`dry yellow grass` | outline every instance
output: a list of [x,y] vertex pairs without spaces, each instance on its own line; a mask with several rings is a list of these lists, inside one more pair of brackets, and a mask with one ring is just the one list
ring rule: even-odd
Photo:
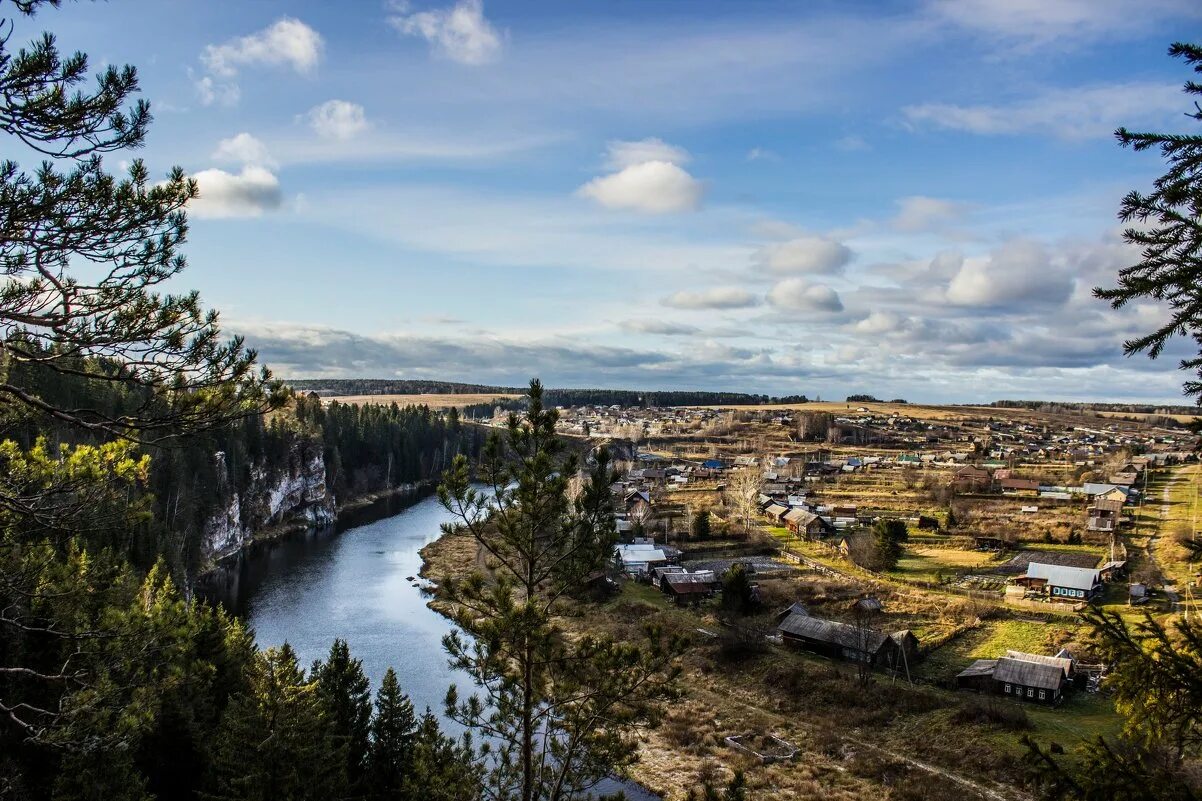
[[387,405],[393,403],[403,406],[408,405],[426,405],[433,409],[442,409],[494,402],[522,397],[515,394],[419,394],[399,395],[380,394],[372,395],[334,396],[323,398],[323,402],[337,401],[341,403],[360,405],[370,404]]

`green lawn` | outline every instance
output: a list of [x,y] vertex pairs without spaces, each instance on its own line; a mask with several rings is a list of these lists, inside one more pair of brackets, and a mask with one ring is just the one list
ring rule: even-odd
[[974,660],[1001,657],[1009,649],[1039,654],[1052,654],[1056,648],[1056,640],[1072,631],[1071,627],[1013,619],[984,620],[979,627],[963,634],[942,646],[926,656],[920,669],[921,673],[928,678],[941,681],[950,680]]

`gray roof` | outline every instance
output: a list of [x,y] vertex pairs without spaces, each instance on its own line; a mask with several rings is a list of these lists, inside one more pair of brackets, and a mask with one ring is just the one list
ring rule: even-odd
[[788,512],[784,517],[785,520],[800,525],[808,525],[818,516],[804,509],[795,508]]
[[[1007,650],[1006,655],[1007,658],[1023,661],[1035,662],[1060,668],[1066,677],[1071,673],[1073,665],[1073,661],[1071,657],[1047,656],[1016,651],[1014,650]],[[1068,653],[1062,650],[1061,653]]]
[[995,680],[1027,687],[1050,690],[1059,690],[1066,677],[1060,667],[1039,662],[1004,657],[998,659],[993,675]]
[[990,676],[994,674],[998,659],[978,659],[972,663],[969,667],[957,674],[957,678],[965,678],[986,676]]
[[1052,565],[1035,562],[1029,562],[1027,568],[1026,577],[1030,579],[1044,579],[1050,585],[1090,591],[1100,582],[1099,570],[1095,568],[1087,568]]
[[776,627],[781,633],[873,653],[877,652],[888,638],[900,643],[910,631],[901,631],[888,634],[843,623],[811,617],[807,614],[792,613]]

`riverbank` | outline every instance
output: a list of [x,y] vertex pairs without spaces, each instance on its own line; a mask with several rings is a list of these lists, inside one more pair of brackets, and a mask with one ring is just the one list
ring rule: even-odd
[[366,524],[395,515],[404,508],[432,494],[436,485],[434,480],[402,484],[390,490],[362,494],[337,505],[329,522],[317,524],[303,515],[296,515],[278,524],[259,529],[236,549],[217,558],[198,572],[191,582],[191,589],[203,597],[218,601],[233,609],[239,608],[238,600],[244,593],[242,575],[248,562],[284,544],[302,539],[335,536],[349,528]]
[[[677,607],[651,586],[627,581],[619,594],[602,603],[568,601],[556,623],[569,635],[604,634],[626,642],[638,640],[646,623],[691,638],[682,662],[681,696],[667,707],[661,726],[639,733],[639,760],[629,771],[630,778],[670,801],[679,801],[706,776],[727,777],[736,769],[746,773],[752,797],[795,799],[821,797],[830,801],[890,798],[977,798],[999,801],[1029,798],[1021,784],[1022,752],[1018,734],[989,723],[964,722],[960,717],[963,705],[974,700],[952,692],[901,683],[879,674],[866,688],[859,681],[853,666],[764,644],[762,636],[771,616],[747,622],[748,630],[739,634],[721,620],[713,603],[694,609]],[[435,583],[448,577],[461,578],[487,563],[473,539],[464,535],[445,535],[421,549],[423,577]],[[726,737],[746,734],[778,736],[801,749],[797,760],[766,765],[727,746]],[[1056,712],[1029,710],[1036,735],[1061,734]],[[436,593],[430,607],[446,613]]]

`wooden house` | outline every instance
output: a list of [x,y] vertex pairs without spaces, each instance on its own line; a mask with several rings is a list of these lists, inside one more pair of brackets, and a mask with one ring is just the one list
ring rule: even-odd
[[991,485],[992,477],[988,470],[978,467],[969,465],[957,469],[952,475],[952,484],[958,492],[975,492],[988,489]]
[[777,502],[771,502],[764,508],[764,514],[776,524],[782,524],[785,520],[785,518],[790,511],[789,507]]
[[828,522],[817,515],[802,508],[794,508],[783,516],[782,520],[790,532],[800,537],[813,538],[818,538],[834,531]]
[[1113,532],[1118,528],[1124,503],[1118,500],[1109,500],[1097,498],[1088,511],[1087,529],[1091,531],[1106,532]]
[[984,693],[997,694],[1029,702],[1051,705],[1059,703],[1072,677],[1074,666],[1072,657],[1039,655],[1007,650],[1006,656],[996,659],[978,659],[956,676],[957,687]]
[[1016,578],[1015,583],[1025,587],[1028,592],[1034,591],[1044,595],[1052,600],[1063,600],[1086,601],[1092,600],[1102,590],[1102,581],[1100,571],[1095,568],[1085,568],[1030,562],[1027,566],[1027,575]]
[[1038,482],[1033,480],[1018,478],[1006,478],[999,481],[999,486],[1003,493],[1009,495],[1017,495],[1031,497],[1039,495],[1040,486]]
[[660,579],[660,588],[663,593],[679,604],[691,604],[698,603],[714,595],[721,587],[721,582],[713,571],[666,573]]
[[873,666],[903,671],[918,660],[918,640],[909,630],[885,633],[865,627],[811,617],[807,614],[794,613],[787,616],[778,625],[777,629],[785,643],[834,659],[865,662]]

